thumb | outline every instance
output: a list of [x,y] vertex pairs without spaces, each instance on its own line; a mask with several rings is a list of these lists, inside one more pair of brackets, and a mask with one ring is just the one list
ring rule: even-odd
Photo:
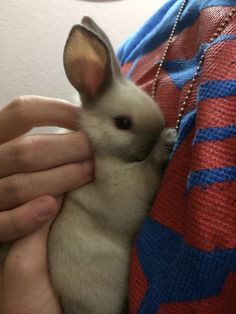
[[[60,307],[56,296],[50,282],[47,261],[47,242],[49,230],[52,221],[32,233],[14,242],[8,255],[4,266],[3,275],[3,280],[4,284],[3,291],[4,308],[6,313],[28,314],[29,313],[44,313],[57,314],[61,313]],[[57,205],[59,210],[61,204],[61,200],[57,200]]]
[[18,207],[14,209],[0,212],[0,225],[4,227],[0,229],[0,242],[8,242],[32,233],[35,230],[43,226],[47,222],[54,219],[60,208],[61,199],[56,200],[53,196],[41,196]]

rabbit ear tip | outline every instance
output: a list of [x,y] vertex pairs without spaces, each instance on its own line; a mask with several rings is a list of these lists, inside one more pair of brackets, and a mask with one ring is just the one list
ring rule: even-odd
[[93,24],[94,26],[95,24],[94,20],[90,17],[88,16],[84,16],[81,21],[81,24],[90,28],[93,28]]
[[82,23],[87,21],[91,21],[92,19],[88,16],[83,16],[82,20],[81,21]]

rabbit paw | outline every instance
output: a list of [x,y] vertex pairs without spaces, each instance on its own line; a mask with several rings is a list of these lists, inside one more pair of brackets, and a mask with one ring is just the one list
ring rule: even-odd
[[153,151],[153,154],[156,160],[160,167],[165,167],[170,159],[171,153],[173,149],[173,147],[176,141],[177,135],[177,133],[175,129],[173,128],[165,128],[162,132],[159,138],[158,142],[157,142]]
[[177,138],[177,133],[175,128],[165,128],[162,132],[160,136],[160,142],[162,146],[161,149],[167,152],[167,154],[171,154],[172,150]]

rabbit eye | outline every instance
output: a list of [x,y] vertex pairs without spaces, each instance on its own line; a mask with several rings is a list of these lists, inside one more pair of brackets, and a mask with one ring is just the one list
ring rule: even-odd
[[132,123],[131,119],[128,119],[130,118],[119,116],[121,117],[116,117],[115,119],[115,123],[117,127],[118,128],[123,130],[127,130],[131,128],[132,127]]

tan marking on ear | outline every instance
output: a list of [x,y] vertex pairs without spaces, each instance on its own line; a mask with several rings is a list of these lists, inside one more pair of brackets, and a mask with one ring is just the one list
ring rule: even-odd
[[65,50],[64,58],[64,62],[67,75],[69,79],[72,84],[79,92],[87,94],[89,96],[94,97],[101,87],[105,79],[107,65],[108,63],[108,54],[103,44],[97,39],[84,31],[77,29],[72,34],[68,40]]

